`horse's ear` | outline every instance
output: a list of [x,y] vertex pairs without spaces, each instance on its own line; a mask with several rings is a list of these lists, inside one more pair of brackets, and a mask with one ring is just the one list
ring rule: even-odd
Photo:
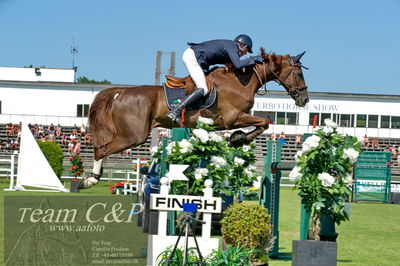
[[305,51],[301,53],[296,56],[292,57],[293,62],[295,63],[299,63],[300,61],[300,60],[305,53],[307,51]]

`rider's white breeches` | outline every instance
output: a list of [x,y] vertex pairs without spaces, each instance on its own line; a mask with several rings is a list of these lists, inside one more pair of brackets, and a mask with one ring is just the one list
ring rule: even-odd
[[203,89],[203,95],[207,95],[208,91],[206,80],[203,70],[198,63],[194,52],[192,48],[187,48],[183,54],[182,58],[185,65],[190,75],[197,87]]

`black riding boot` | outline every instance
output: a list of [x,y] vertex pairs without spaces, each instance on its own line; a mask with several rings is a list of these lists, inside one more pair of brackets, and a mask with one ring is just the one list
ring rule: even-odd
[[183,102],[179,104],[176,108],[172,109],[167,115],[168,118],[177,123],[180,125],[181,123],[180,116],[182,109],[183,109],[191,105],[196,102],[204,96],[203,93],[203,89],[199,89],[201,88],[195,90],[183,100]]

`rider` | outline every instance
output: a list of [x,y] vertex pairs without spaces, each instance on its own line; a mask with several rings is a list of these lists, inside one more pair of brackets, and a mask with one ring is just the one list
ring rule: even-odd
[[204,71],[207,71],[210,65],[232,63],[237,70],[254,64],[258,62],[261,63],[264,59],[259,55],[240,60],[240,57],[246,54],[247,52],[252,53],[252,40],[248,35],[240,34],[233,40],[213,40],[200,43],[188,43],[190,47],[185,50],[182,59],[189,73],[189,74],[198,88],[189,95],[175,108],[170,111],[167,116],[171,120],[180,124],[180,116],[181,110],[193,104],[204,96],[208,94],[208,90]]

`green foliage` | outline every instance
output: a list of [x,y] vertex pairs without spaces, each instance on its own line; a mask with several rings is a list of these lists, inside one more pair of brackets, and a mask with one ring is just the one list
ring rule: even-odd
[[[214,131],[213,120],[208,118],[199,117],[197,121],[197,126],[192,132],[192,137],[188,140],[185,139],[179,142],[171,142],[166,148],[168,155],[166,159],[167,163],[172,164],[186,164],[190,166],[185,171],[185,175],[189,178],[189,182],[185,181],[172,181],[172,193],[196,195],[202,195],[205,180],[210,178],[213,182],[214,195],[238,195],[242,188],[251,184],[259,174],[256,172],[254,164],[256,160],[254,153],[254,145],[245,145],[237,148],[229,146],[227,139]],[[160,161],[162,147],[158,147],[154,152],[153,157]]]
[[337,225],[341,222],[350,219],[346,210],[344,195],[351,195],[350,187],[353,181],[352,176],[352,168],[357,159],[359,152],[361,152],[361,146],[357,138],[340,134],[336,129],[337,125],[332,121],[328,119],[325,122],[327,126],[316,131],[314,135],[310,137],[304,142],[302,151],[296,155],[296,166],[292,171],[289,176],[295,183],[295,188],[299,189],[299,194],[305,207],[311,214],[311,228],[313,232],[318,232],[318,228],[319,218],[324,215],[332,216]]
[[83,167],[82,157],[79,155],[75,155],[69,158],[69,159],[71,163],[72,167],[71,166],[71,171],[74,177],[76,177],[82,175],[84,175],[83,174],[85,170]]
[[207,264],[215,266],[221,266],[232,265],[245,266],[249,265],[250,260],[253,252],[255,251],[251,250],[247,250],[240,246],[229,246],[229,245],[223,250],[213,250],[213,252],[208,256],[206,260]]
[[84,76],[77,78],[77,83],[86,83],[103,84],[111,84],[111,82],[105,79],[103,81],[99,81],[91,79],[89,79],[85,76]]
[[257,250],[257,258],[265,255],[268,250],[266,250],[267,247],[271,238],[272,228],[270,222],[270,216],[267,209],[263,206],[257,203],[251,202],[243,202],[231,205],[228,209],[223,212],[223,218],[221,222],[221,230],[224,241],[229,245],[237,247],[242,247],[248,251]]
[[[169,258],[172,253],[173,249],[173,246],[169,246],[171,247],[167,247],[161,254],[160,253],[156,260],[157,265],[165,265],[178,266],[182,266],[183,264],[183,250],[179,248],[177,248],[175,253],[172,259],[171,260],[171,264],[168,264]],[[189,248],[188,251],[188,265],[201,265],[197,254],[197,250],[193,248]]]
[[40,141],[37,142],[45,157],[54,171],[58,178],[60,178],[63,170],[63,158],[64,158],[62,149],[61,148],[57,143],[53,142],[39,142]]

